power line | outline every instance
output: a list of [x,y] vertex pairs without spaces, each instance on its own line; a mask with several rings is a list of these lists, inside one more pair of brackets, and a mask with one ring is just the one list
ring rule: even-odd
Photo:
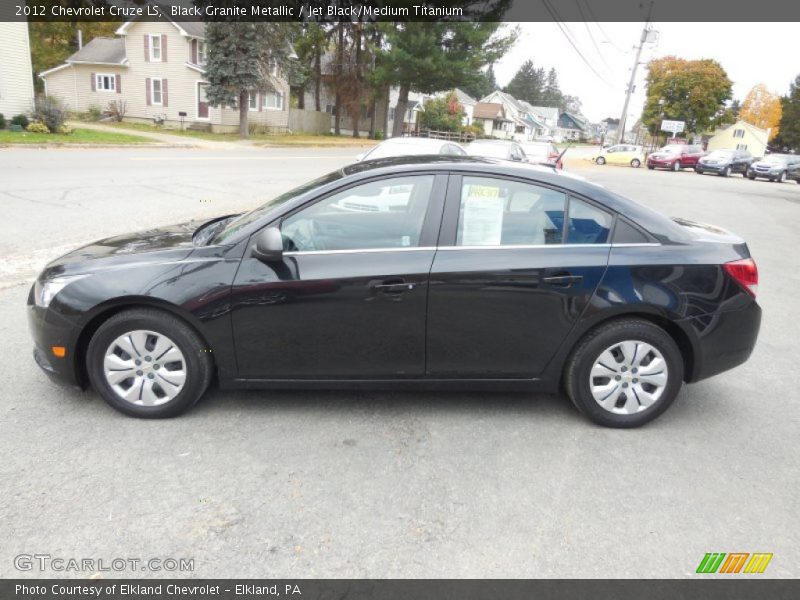
[[584,25],[592,43],[599,57],[605,66],[610,72],[611,68],[604,56],[592,33],[587,19],[581,6],[581,0],[575,0],[576,5],[578,9],[579,13],[582,18]]
[[549,0],[542,0],[543,5],[548,12],[567,40],[579,56],[596,77],[610,87],[614,87],[605,77],[601,75],[587,59],[571,37],[571,33],[565,27],[562,23],[554,7],[550,4]]
[[627,54],[629,51],[622,49],[616,45],[602,27],[599,21],[594,14],[590,4],[588,0],[584,0],[585,6],[592,20],[598,29],[605,39],[606,42],[608,43],[619,52]]

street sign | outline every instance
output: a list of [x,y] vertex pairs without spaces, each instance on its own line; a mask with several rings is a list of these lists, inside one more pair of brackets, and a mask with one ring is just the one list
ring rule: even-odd
[[671,133],[675,134],[683,132],[685,127],[685,122],[683,121],[663,120],[661,124],[661,131],[671,132]]

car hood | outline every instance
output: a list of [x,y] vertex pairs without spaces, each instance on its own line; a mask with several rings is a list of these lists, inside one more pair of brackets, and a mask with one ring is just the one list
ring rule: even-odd
[[786,167],[786,163],[781,161],[773,160],[764,159],[766,160],[760,160],[753,163],[752,164],[753,167],[759,166],[763,167],[778,168]]
[[128,265],[146,263],[161,263],[183,258],[192,253],[195,248],[192,241],[193,235],[203,221],[191,221],[185,223],[141,231],[102,239],[77,249],[50,262],[42,273],[41,279],[55,276],[88,273]]

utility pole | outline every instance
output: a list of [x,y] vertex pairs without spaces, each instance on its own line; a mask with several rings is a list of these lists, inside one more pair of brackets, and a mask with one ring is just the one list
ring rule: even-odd
[[642,31],[639,45],[636,47],[637,51],[631,73],[631,77],[626,91],[626,95],[618,129],[616,143],[618,144],[623,141],[626,126],[627,114],[631,96],[634,89],[635,79],[641,56],[644,44],[649,41],[651,31],[650,24],[650,20],[654,3],[654,0],[651,0],[649,5],[648,14]]

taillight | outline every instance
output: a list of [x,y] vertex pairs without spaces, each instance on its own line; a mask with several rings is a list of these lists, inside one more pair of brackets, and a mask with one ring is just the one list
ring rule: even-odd
[[748,258],[726,263],[723,266],[728,274],[748,292],[754,297],[756,296],[758,284],[758,270],[755,262],[752,258]]

